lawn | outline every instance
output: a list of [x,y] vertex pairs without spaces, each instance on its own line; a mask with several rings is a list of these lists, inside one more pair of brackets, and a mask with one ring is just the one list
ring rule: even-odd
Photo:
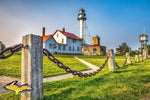
[[[92,64],[100,67],[104,62],[106,58],[106,56],[76,56],[79,58],[88,62]],[[115,60],[119,66],[122,66],[124,62],[126,57],[124,56],[115,56]],[[132,62],[134,63],[135,61],[135,57],[130,57]]]
[[[4,75],[16,77],[20,78],[21,76],[21,53],[15,53],[14,55],[6,59],[0,59],[0,75]],[[58,68],[56,64],[52,62],[44,55],[43,58],[43,77],[54,76],[54,75],[58,75],[66,73],[63,69],[60,69],[59,66]],[[66,55],[68,56],[64,55],[55,55],[57,59],[61,61],[66,65],[70,67],[72,69],[79,71],[86,70],[91,69],[89,68],[85,65],[83,64],[72,56]]]
[[[75,76],[75,77],[67,79],[57,81],[49,82],[44,83],[44,100],[140,100],[149,100],[150,98],[150,59],[136,63],[131,64],[133,65],[127,65],[121,68],[117,69],[117,71],[115,72],[109,72],[108,70],[108,66],[106,65],[102,71],[94,76],[86,78],[82,77]],[[6,93],[1,95],[0,96],[0,100],[19,100],[21,96],[16,96],[12,93]],[[79,57],[86,60],[90,59],[92,60],[89,60],[97,65],[104,62],[98,60],[98,58],[103,58],[101,59],[105,60],[105,57],[99,57],[93,56],[93,59],[88,57],[88,58],[79,56]],[[116,57],[118,64],[121,65],[123,64],[125,57]],[[134,57],[133,56],[132,61],[134,61]],[[118,62],[122,60],[122,63]]]

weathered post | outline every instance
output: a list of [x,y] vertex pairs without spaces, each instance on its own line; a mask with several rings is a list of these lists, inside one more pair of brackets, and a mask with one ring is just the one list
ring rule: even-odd
[[139,60],[142,61],[143,59],[141,54],[139,54]]
[[27,83],[32,86],[33,90],[30,92],[26,92],[21,94],[21,100],[43,100],[43,44],[42,42],[43,40],[41,36],[38,36],[30,34],[30,35],[23,36],[23,41],[22,39],[23,45],[26,47],[22,48],[22,67],[21,71],[22,69],[21,78],[21,84],[25,84]]
[[109,71],[116,71],[115,62],[114,53],[113,49],[109,49],[108,51],[107,49],[107,56],[109,56],[108,63]]
[[143,52],[143,60],[147,59],[147,54],[145,50]]
[[137,55],[135,55],[135,63],[138,62],[139,62],[139,56]]
[[129,53],[127,51],[126,56],[127,60],[127,64],[131,64],[132,63],[130,57]]

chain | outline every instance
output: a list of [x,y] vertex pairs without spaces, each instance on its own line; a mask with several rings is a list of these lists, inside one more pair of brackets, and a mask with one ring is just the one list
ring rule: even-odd
[[83,77],[88,77],[89,75],[89,77],[96,74],[102,70],[106,64],[109,58],[108,55],[105,61],[100,68],[95,71],[88,73],[76,72],[78,71],[70,69],[68,66],[66,66],[60,61],[53,56],[47,49],[43,49],[43,53],[53,62],[56,63],[59,68],[63,68],[66,72],[72,73],[74,75],[78,75],[80,77],[85,76]]
[[[1,51],[0,52],[0,59],[5,59],[13,55],[14,53],[15,52],[19,50],[19,49],[23,47],[23,44],[17,44],[19,45],[15,45],[11,47],[6,48]],[[6,52],[8,51],[11,52],[7,55],[3,54]]]
[[119,68],[121,67],[115,62],[116,67]]
[[[121,67],[123,67],[124,67],[127,61],[127,58],[126,58],[124,63]],[[120,68],[120,67],[115,61],[115,63],[116,67]]]

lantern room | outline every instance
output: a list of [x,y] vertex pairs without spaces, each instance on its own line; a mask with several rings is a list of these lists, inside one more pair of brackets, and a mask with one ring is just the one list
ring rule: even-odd
[[84,8],[81,8],[78,15],[78,20],[86,20],[86,17],[85,10],[82,9]]
[[147,42],[148,40],[148,36],[145,34],[143,34],[139,36],[140,38],[140,40],[138,41],[143,42]]

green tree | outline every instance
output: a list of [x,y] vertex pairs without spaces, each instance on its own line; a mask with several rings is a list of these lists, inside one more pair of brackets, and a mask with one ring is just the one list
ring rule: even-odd
[[137,50],[133,50],[129,52],[130,56],[133,56],[141,54],[139,53],[141,52]]
[[5,44],[1,43],[1,50],[5,49]]
[[116,48],[116,53],[119,55],[125,55],[125,53],[130,51],[131,49],[132,48],[128,47],[126,43],[122,43],[121,46],[120,44],[118,48]]

